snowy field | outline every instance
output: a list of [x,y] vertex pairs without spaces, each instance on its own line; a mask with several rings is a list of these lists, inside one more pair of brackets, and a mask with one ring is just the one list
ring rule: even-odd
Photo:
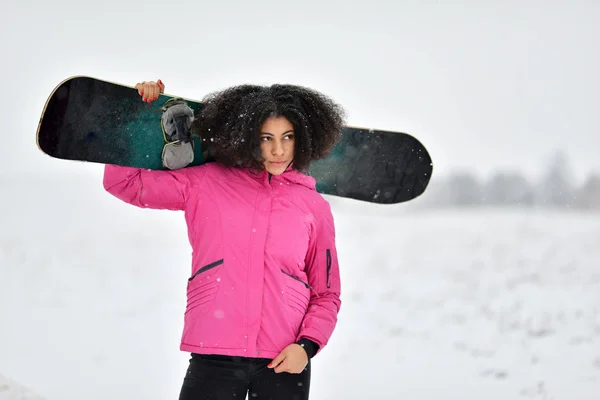
[[[330,198],[336,219],[343,289],[340,322],[328,348],[315,358],[311,399],[425,399],[498,400],[521,399],[589,400],[600,399],[600,215],[565,211],[515,210],[423,210],[410,206],[381,207]],[[0,224],[0,399],[90,400],[123,399],[163,400],[177,398],[188,356],[178,350],[190,256],[182,213],[142,210],[123,204],[103,191],[100,174],[81,181],[38,180],[30,178],[0,181],[2,220]]]

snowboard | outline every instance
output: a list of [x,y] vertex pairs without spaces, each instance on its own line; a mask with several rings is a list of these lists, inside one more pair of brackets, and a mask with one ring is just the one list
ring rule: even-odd
[[[163,163],[162,156],[167,139],[161,119],[169,104],[175,102],[182,103],[192,110],[194,116],[199,115],[203,105],[200,101],[164,94],[151,103],[145,103],[134,87],[85,76],[76,76],[65,79],[53,90],[45,103],[36,134],[36,141],[39,149],[50,157],[66,160],[118,165],[157,170],[167,169]],[[345,126],[342,131],[342,137],[329,156],[312,162],[308,174],[315,178],[317,191],[323,194],[380,204],[396,204],[414,199],[424,192],[431,178],[433,166],[430,155],[422,143],[414,137],[406,133]],[[188,167],[210,162],[210,143],[197,136],[191,135],[193,160]]]

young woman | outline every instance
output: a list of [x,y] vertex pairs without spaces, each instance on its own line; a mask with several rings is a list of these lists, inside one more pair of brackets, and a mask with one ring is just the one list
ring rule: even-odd
[[[344,121],[344,111],[326,96],[307,88],[289,85],[258,86],[242,85],[209,95],[203,101],[206,105],[194,122],[193,129],[211,149],[215,162],[176,170],[155,171],[109,165],[105,167],[104,188],[118,198],[137,207],[184,211],[192,252],[192,266],[187,285],[187,303],[180,349],[191,353],[190,363],[181,388],[180,399],[244,399],[248,393],[251,399],[308,399],[310,382],[310,360],[326,346],[334,330],[340,306],[340,278],[336,248],[334,223],[329,204],[315,189],[315,179],[305,174],[310,162],[328,154],[339,138]],[[164,91],[164,84],[160,81],[138,83],[136,87],[143,101],[152,102]]]

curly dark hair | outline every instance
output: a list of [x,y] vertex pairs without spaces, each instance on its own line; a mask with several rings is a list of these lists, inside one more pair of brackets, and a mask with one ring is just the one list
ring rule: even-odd
[[327,156],[341,137],[341,131],[345,121],[345,113],[341,106],[337,104],[328,97],[312,89],[300,86],[279,84],[264,86],[246,84],[237,86],[209,94],[202,100],[204,106],[195,120],[192,129],[193,134],[198,135],[214,160],[228,166],[251,168],[258,171],[264,170],[259,138],[260,128],[268,117],[286,117],[294,127],[295,142],[293,168],[303,171],[307,170],[311,161]]

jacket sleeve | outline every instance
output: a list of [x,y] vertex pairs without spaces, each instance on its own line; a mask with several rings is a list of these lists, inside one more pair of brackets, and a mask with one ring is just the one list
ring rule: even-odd
[[185,168],[177,170],[150,170],[112,165],[105,165],[103,184],[108,193],[125,202],[141,208],[146,208],[176,210],[183,210],[194,178],[192,168]]
[[337,324],[337,318],[341,305],[340,295],[341,291],[340,275],[335,240],[335,228],[333,218],[329,204],[325,203],[326,207],[316,218],[309,240],[309,246],[305,261],[308,280],[312,290],[307,313],[305,317],[297,339],[301,340],[306,339],[315,343],[318,347],[315,354],[319,353],[328,342]]

